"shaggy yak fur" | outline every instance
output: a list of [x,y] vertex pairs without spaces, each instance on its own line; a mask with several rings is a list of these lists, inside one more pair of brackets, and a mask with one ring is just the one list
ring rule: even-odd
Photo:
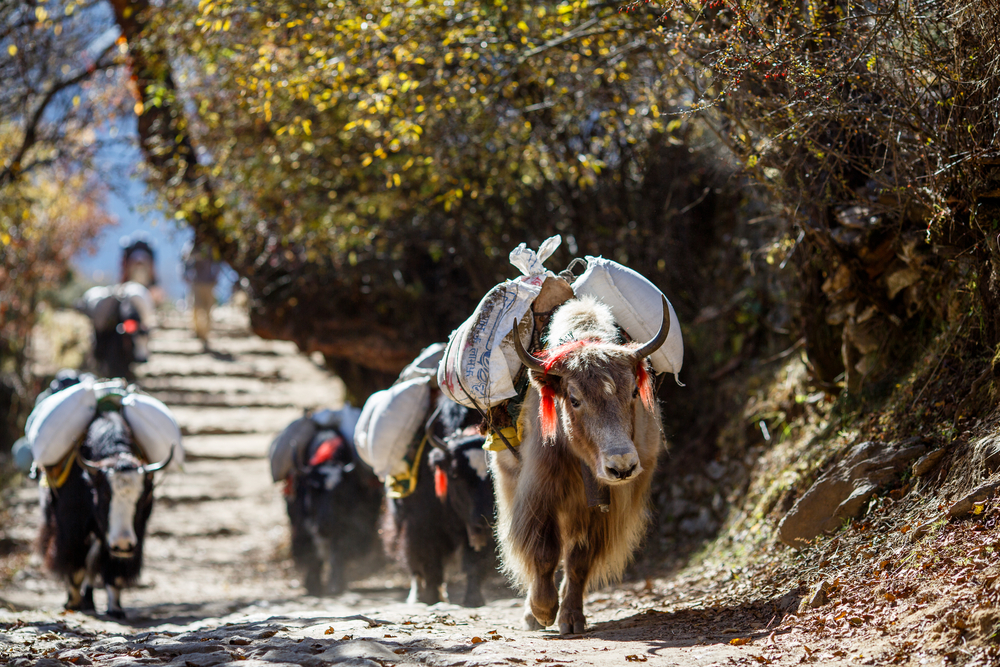
[[[557,622],[561,634],[584,632],[583,594],[619,579],[643,538],[647,527],[651,476],[664,443],[659,406],[655,403],[646,357],[664,341],[670,323],[666,316],[661,334],[644,347],[641,359],[638,344],[622,345],[610,308],[592,299],[573,299],[561,306],[552,319],[548,335],[549,349],[540,354],[530,372],[531,384],[520,414],[520,462],[508,450],[491,457],[498,502],[497,532],[505,574],[527,593],[524,617],[525,629],[541,629]],[[583,474],[591,474],[600,487],[610,487],[610,510],[588,506]],[[561,564],[564,574],[560,590],[556,590],[555,571]]]
[[[38,545],[48,570],[63,579],[68,591],[66,609],[94,610],[93,590],[98,574],[104,582],[108,598],[108,616],[125,618],[120,602],[121,589],[136,584],[142,568],[145,528],[153,506],[153,472],[163,465],[144,466],[133,452],[133,434],[122,415],[117,412],[102,412],[90,425],[65,483],[57,491],[46,486],[41,489],[43,521],[40,531]],[[92,468],[82,465],[80,459],[89,459],[97,464]]]

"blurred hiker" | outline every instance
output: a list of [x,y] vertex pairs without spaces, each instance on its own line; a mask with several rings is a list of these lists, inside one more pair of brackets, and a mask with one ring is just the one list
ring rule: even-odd
[[145,234],[137,233],[130,236],[121,237],[120,244],[122,248],[122,282],[135,281],[148,289],[157,284],[155,269],[155,255],[152,245]]
[[122,249],[121,270],[121,283],[134,282],[148,289],[154,304],[159,305],[164,301],[164,293],[158,282],[155,265],[155,254],[153,245],[146,233],[142,232],[137,232],[129,236],[125,236],[120,239],[120,245]]
[[211,327],[211,312],[215,302],[214,289],[221,270],[221,266],[212,247],[204,244],[196,244],[192,241],[186,245],[183,255],[184,265],[184,280],[190,284],[193,304],[193,321],[195,334],[202,342],[206,350],[208,349],[208,338]]

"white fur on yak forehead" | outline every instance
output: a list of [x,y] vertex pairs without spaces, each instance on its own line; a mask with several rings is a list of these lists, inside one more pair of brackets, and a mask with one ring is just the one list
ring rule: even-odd
[[143,487],[143,475],[135,470],[121,470],[119,471],[111,471],[108,476],[113,496],[117,498],[126,499],[137,502],[142,491]]
[[477,474],[479,478],[483,480],[487,479],[488,473],[488,464],[485,451],[479,448],[465,450],[464,453],[470,466]]
[[550,346],[565,342],[571,337],[576,339],[595,338],[607,341],[614,341],[617,337],[617,329],[611,308],[590,295],[567,301],[557,309],[551,320],[548,338]]

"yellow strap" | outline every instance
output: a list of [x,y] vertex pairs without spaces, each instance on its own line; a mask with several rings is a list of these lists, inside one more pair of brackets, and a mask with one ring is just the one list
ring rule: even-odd
[[64,485],[72,468],[77,456],[77,449],[75,446],[66,457],[54,466],[48,466],[44,468],[45,475],[43,476],[42,485],[51,488],[59,489]]
[[413,460],[408,471],[402,474],[394,476],[387,476],[385,482],[386,496],[395,499],[402,499],[412,494],[416,489],[419,467],[423,451],[429,439],[426,433],[419,445]]
[[[507,450],[506,446],[503,441],[496,432],[490,432],[486,437],[485,441],[482,447],[485,450],[498,452]],[[517,427],[511,426],[500,429],[499,433],[503,435],[511,445],[516,448],[520,445],[521,441],[522,432],[520,428],[520,420]]]

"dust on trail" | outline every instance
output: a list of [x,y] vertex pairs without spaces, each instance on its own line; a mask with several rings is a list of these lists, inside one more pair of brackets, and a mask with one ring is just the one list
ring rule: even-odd
[[804,653],[804,639],[786,627],[775,633],[783,613],[795,609],[799,597],[749,602],[738,607],[716,608],[690,603],[692,592],[667,578],[628,584],[592,594],[587,600],[588,633],[566,639],[553,632],[521,631],[522,601],[497,588],[486,607],[471,610],[448,604],[406,605],[406,577],[374,555],[366,568],[356,569],[350,591],[337,598],[304,597],[288,555],[287,518],[279,489],[271,481],[265,452],[272,437],[305,408],[341,406],[342,384],[289,343],[260,340],[249,333],[245,315],[220,308],[210,353],[205,353],[180,315],[168,316],[152,342],[152,361],[140,368],[140,386],[172,407],[184,431],[188,461],[182,474],[167,474],[157,489],[153,514],[148,529],[142,585],[123,594],[127,623],[108,621],[103,590],[94,592],[99,616],[62,611],[66,595],[61,585],[43,573],[30,548],[38,526],[37,488],[29,481],[9,495],[0,553],[0,575],[14,573],[0,596],[0,664],[77,665],[165,664],[210,667],[217,665],[317,665],[346,662],[371,667],[413,663],[449,665],[569,663],[600,666],[650,661],[659,665],[792,664],[804,659],[830,664],[857,664],[853,654],[814,644]]

